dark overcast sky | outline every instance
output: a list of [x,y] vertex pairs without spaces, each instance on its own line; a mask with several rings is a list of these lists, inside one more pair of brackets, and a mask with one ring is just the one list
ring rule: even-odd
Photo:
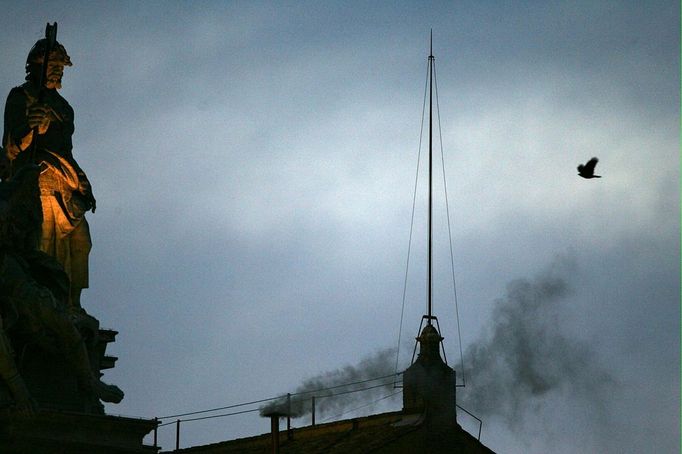
[[[121,359],[104,377],[127,392],[122,404],[107,407],[108,413],[153,417],[259,399],[294,390],[303,379],[349,364],[397,344],[430,28],[433,32],[463,348],[484,344],[495,327],[495,307],[513,279],[536,279],[556,258],[573,264],[561,272],[571,291],[554,306],[538,332],[560,335],[584,349],[615,383],[591,395],[575,383],[532,399],[513,424],[494,413],[484,419],[482,441],[499,453],[678,452],[680,391],[679,1],[458,2],[272,2],[24,2],[5,5],[0,21],[0,92],[23,82],[25,56],[49,20],[59,22],[59,41],[65,45],[75,65],[66,71],[62,93],[76,110],[75,156],[90,177],[98,202],[97,213],[89,216],[94,246],[91,257],[91,287],[82,298],[86,309],[120,334],[109,351]],[[458,362],[459,346],[450,287],[449,253],[442,195],[435,203],[435,311],[441,321],[449,360]],[[420,184],[400,357],[401,368],[406,368],[424,305],[424,186]],[[252,415],[185,425],[184,447],[269,431],[269,423]],[[584,180],[576,176],[576,165],[598,155],[601,180]],[[173,432],[169,426],[160,434],[164,448],[172,448]],[[400,408],[399,399],[384,407]]]

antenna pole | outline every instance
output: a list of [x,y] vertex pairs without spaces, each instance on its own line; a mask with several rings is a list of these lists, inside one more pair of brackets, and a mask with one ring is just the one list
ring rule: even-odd
[[432,31],[431,29],[429,64],[429,75],[430,79],[429,84],[429,191],[428,214],[428,262],[427,266],[428,282],[428,295],[427,299],[428,307],[428,323],[430,326],[432,319],[432,128],[433,130],[432,113],[433,83],[433,72],[434,58],[432,48]]

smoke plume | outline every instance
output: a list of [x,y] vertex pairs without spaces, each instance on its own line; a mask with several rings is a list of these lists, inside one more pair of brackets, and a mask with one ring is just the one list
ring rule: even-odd
[[[323,417],[326,415],[340,413],[385,397],[395,392],[393,379],[395,355],[395,349],[384,349],[362,360],[355,366],[348,366],[307,379],[291,394],[290,405],[286,396],[278,399],[260,408],[260,415],[266,415],[273,412],[289,414],[293,417],[301,417],[310,413],[312,409],[311,396],[315,396],[316,415]],[[367,388],[372,388],[363,391],[359,391]]]
[[586,342],[565,336],[561,330],[561,301],[571,293],[565,278],[573,273],[575,267],[570,261],[558,259],[550,268],[531,280],[521,279],[510,282],[507,287],[506,295],[495,302],[491,325],[484,336],[467,349],[465,356],[465,365],[468,369],[467,384],[462,393],[464,407],[480,416],[501,416],[510,428],[521,423],[528,410],[536,410],[541,406],[543,397],[548,397],[553,393],[569,392],[574,398],[582,398],[588,404],[601,401],[615,382],[611,376],[597,362],[594,351]]

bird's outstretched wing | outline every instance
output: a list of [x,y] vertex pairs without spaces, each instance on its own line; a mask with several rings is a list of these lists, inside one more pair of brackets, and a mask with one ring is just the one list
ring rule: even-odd
[[593,174],[595,170],[596,165],[599,161],[598,158],[594,157],[587,162],[583,168],[584,168],[585,173]]

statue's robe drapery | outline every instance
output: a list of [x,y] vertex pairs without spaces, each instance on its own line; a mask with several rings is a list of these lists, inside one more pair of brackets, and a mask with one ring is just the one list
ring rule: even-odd
[[[58,118],[51,121],[46,133],[37,136],[35,154],[33,162],[41,165],[42,171],[39,180],[43,215],[42,234],[39,249],[56,258],[63,267],[70,279],[72,288],[80,289],[88,287],[88,257],[91,247],[89,228],[84,213],[90,208],[80,189],[85,183],[89,187],[87,178],[74,159],[72,153],[72,137],[74,130],[74,111],[65,99],[55,90],[46,90],[43,102],[52,108]],[[10,91],[5,108],[3,144],[10,151],[18,152],[17,157],[11,164],[14,172],[30,162],[32,158],[27,146],[33,138],[25,139],[32,133],[27,121],[27,109],[37,101],[37,89],[30,81]]]

